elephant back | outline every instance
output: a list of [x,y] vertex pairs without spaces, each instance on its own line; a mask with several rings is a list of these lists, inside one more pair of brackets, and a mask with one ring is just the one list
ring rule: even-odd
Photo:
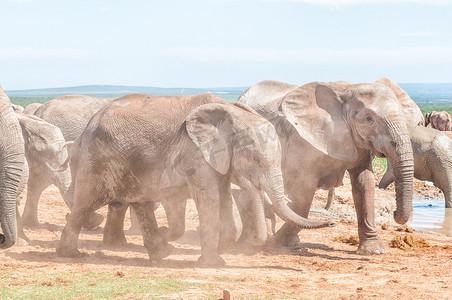
[[68,96],[62,96],[51,100],[42,105],[36,110],[35,115],[48,122],[60,128],[66,141],[74,141],[83,131],[91,117],[104,106],[115,98],[98,98],[81,95],[70,95]]

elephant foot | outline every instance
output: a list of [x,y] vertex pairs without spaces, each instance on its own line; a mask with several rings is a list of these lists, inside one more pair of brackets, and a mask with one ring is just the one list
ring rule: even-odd
[[[18,240],[16,241],[23,240],[24,243],[22,244],[27,245],[29,242],[30,244],[30,239],[26,236],[23,230],[20,230],[18,234]],[[16,243],[17,245],[17,242]]]
[[148,251],[148,255],[151,261],[158,261],[168,256],[173,252],[175,248],[171,244],[167,243],[162,246],[157,248],[151,249],[153,250]]
[[98,226],[102,223],[104,219],[103,215],[95,212],[90,214],[83,225],[83,227],[88,229],[92,229]]
[[206,255],[204,254],[200,256],[197,261],[197,264],[202,267],[221,267],[226,265],[226,263],[225,261],[220,255],[216,254],[212,254]]
[[126,238],[124,234],[120,235],[114,236],[107,234],[104,233],[103,237],[103,241],[104,245],[111,247],[121,247],[127,245],[127,241]]
[[82,257],[86,255],[75,248],[64,246],[57,246],[56,251],[57,255],[61,257],[68,257],[73,258]]
[[274,238],[276,242],[277,243],[282,246],[294,248],[298,248],[297,249],[302,247],[298,234],[291,233],[287,233],[280,231],[275,234]]
[[369,240],[360,241],[359,247],[358,248],[357,253],[361,255],[384,254],[386,251],[384,245],[379,239],[367,239]]
[[24,239],[25,238],[18,237],[15,245],[18,246],[27,246],[30,242],[30,240],[28,238]]

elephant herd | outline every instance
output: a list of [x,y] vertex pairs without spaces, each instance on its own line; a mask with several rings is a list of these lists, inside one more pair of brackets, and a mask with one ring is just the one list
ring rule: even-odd
[[[32,103],[23,110],[13,108],[6,94],[0,89],[1,120],[0,219],[3,233],[0,237],[0,247],[11,247],[22,232],[22,226],[38,226],[37,212],[40,195],[51,183],[57,186],[70,211],[56,251],[61,256],[72,257],[80,255],[77,244],[81,227],[93,228],[101,224],[104,217],[95,210],[108,204],[108,215],[104,230],[104,243],[125,243],[123,225],[127,207],[132,207],[143,236],[144,244],[151,260],[159,260],[171,254],[170,242],[182,236],[185,230],[185,208],[187,199],[195,200],[200,224],[201,255],[197,262],[207,267],[226,264],[219,254],[239,239],[260,247],[269,240],[266,218],[280,217],[285,223],[272,238],[283,246],[300,246],[299,233],[300,229],[334,226],[331,220],[308,220],[308,214],[317,189],[331,190],[341,185],[346,170],[350,176],[358,226],[360,254],[380,254],[386,252],[374,225],[374,196],[375,182],[372,166],[373,156],[388,158],[388,170],[380,183],[381,188],[395,180],[396,198],[395,222],[402,224],[408,222],[412,209],[413,177],[434,182],[445,194],[446,207],[452,207],[452,140],[438,130],[423,127],[424,117],[418,107],[400,87],[389,79],[383,78],[374,83],[316,82],[300,85],[270,80],[257,83],[243,92],[237,102],[231,103],[211,94],[184,96],[159,96],[133,94],[114,99],[83,96],[62,96],[41,105]],[[158,227],[154,211],[158,203],[164,205],[169,227]],[[22,219],[18,220],[17,197],[26,185],[28,190]],[[427,117],[433,128],[438,123],[433,113]],[[232,195],[231,182],[241,189]]]

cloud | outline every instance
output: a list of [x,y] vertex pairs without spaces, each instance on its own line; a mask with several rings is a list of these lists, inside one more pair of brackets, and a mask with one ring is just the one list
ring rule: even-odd
[[0,59],[38,59],[61,58],[65,58],[76,59],[89,57],[93,54],[92,50],[81,49],[67,48],[43,49],[28,47],[21,47],[17,48],[0,48]]
[[318,63],[371,62],[411,63],[432,62],[452,62],[452,47],[405,47],[394,49],[361,48],[355,49],[339,50],[323,48],[298,49],[294,50],[249,48],[232,48],[210,47],[172,47],[158,51],[158,53],[167,56],[199,61],[236,61],[281,62]]
[[330,7],[336,7],[357,5],[364,4],[371,4],[394,3],[412,3],[434,5],[448,5],[452,4],[452,0],[260,0],[266,2],[295,2],[308,4],[313,5],[322,5]]

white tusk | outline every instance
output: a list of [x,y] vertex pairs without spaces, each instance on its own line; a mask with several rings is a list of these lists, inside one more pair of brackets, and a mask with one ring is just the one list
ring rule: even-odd
[[264,197],[268,204],[272,206],[272,203],[267,193],[265,191],[264,193]]
[[285,200],[290,203],[292,202],[288,197],[284,195]]

